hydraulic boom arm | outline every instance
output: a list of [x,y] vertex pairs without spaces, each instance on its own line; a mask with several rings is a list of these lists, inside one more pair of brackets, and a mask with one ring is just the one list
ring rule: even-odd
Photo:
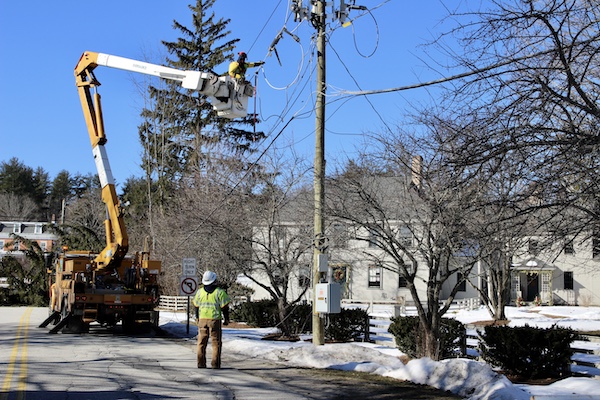
[[99,66],[103,66],[160,77],[181,82],[183,88],[197,91],[208,97],[220,117],[233,119],[246,116],[248,99],[254,92],[249,83],[235,80],[228,76],[218,76],[213,73],[196,71],[185,71],[111,55],[87,51],[83,53],[75,69],[74,73],[96,165],[102,188],[102,198],[107,210],[107,217],[105,221],[106,239],[106,246],[95,259],[94,263],[97,270],[118,267],[128,251],[128,238],[123,219],[123,210],[118,199],[112,174],[104,145],[107,141],[104,130],[101,101],[97,88],[100,84],[94,74],[94,69]]

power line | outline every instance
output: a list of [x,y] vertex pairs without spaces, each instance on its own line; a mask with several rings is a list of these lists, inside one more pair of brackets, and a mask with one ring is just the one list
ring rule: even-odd
[[[361,90],[362,90],[360,86],[360,85],[351,72],[348,67],[342,59],[341,57],[334,47],[333,47],[330,42],[330,47],[336,55],[338,59],[350,77],[354,82],[357,87]],[[373,110],[377,115],[381,122],[385,125],[389,132],[391,132],[391,130],[379,112],[367,96],[364,96],[365,99],[369,104]]]
[[347,91],[343,90],[339,92],[339,95],[352,96],[362,95],[364,96],[376,94],[388,93],[408,90],[435,85],[483,73],[515,63],[553,52],[553,50],[549,51],[540,52],[522,57],[511,59],[484,67],[470,71],[426,82],[403,86],[392,88],[375,90],[359,91]]
[[248,52],[249,53],[252,49],[268,24],[275,13],[281,4],[283,0],[280,0],[277,4],[259,32],[256,37],[251,46],[249,47]]

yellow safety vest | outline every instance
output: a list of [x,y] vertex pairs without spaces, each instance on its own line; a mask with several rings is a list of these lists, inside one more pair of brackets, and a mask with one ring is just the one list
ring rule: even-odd
[[226,292],[222,288],[217,288],[211,293],[206,292],[203,287],[196,292],[196,293],[192,301],[195,306],[199,308],[199,319],[207,319],[220,320],[222,317],[221,309],[230,303],[230,298]]

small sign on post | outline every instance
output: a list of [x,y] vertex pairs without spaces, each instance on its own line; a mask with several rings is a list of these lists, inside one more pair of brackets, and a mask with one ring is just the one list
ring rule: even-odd
[[198,282],[197,277],[193,276],[182,276],[180,280],[180,295],[185,296],[192,296],[196,291],[198,287]]
[[182,263],[182,276],[196,276],[197,272],[196,263],[196,258],[183,258]]
[[187,313],[187,318],[186,331],[189,335],[190,304],[190,297],[195,293],[198,288],[198,283],[196,263],[196,258],[183,258],[182,263],[182,275],[180,281],[180,295],[188,296]]

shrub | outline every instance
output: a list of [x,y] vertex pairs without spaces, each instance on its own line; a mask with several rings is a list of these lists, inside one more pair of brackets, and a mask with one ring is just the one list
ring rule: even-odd
[[271,300],[261,300],[259,301],[251,301],[239,304],[238,306],[232,308],[231,313],[231,319],[240,322],[245,322],[249,325],[262,328],[277,326],[277,305],[275,301]]
[[[420,322],[419,317],[413,316],[407,316],[405,317],[392,317],[388,331],[394,335],[395,341],[399,350],[411,357],[420,357],[423,353],[421,349],[421,344],[424,340],[423,331],[420,327]],[[454,319],[442,318],[440,333],[440,359],[455,357],[464,354],[466,342],[466,329],[462,323]]]
[[248,325],[262,328],[269,327],[279,327],[284,333],[295,334],[311,331],[311,323],[312,307],[309,305],[289,305],[284,321],[280,321],[276,300],[261,300],[242,303],[237,306],[232,308],[231,315],[231,319],[240,322],[246,322]]
[[570,372],[571,357],[573,352],[570,346],[576,335],[572,330],[554,326],[548,329],[531,327],[526,325],[522,327],[492,326],[486,326],[480,347],[480,354],[485,361],[503,370],[506,374],[515,376],[524,379],[549,378],[569,376]]
[[[231,319],[240,322],[246,322],[249,326],[262,327],[279,327],[282,331],[297,334],[311,332],[312,328],[312,305],[295,305],[291,306],[283,322],[279,321],[277,303],[272,300],[261,300],[242,303],[231,309]],[[342,309],[339,314],[330,314],[328,324],[325,329],[325,338],[334,341],[345,342],[359,339],[364,334],[368,324],[368,312],[358,309]]]
[[369,317],[367,311],[360,309],[341,309],[340,314],[332,314],[328,315],[329,321],[325,329],[325,339],[341,342],[356,341],[362,336],[364,336],[365,329],[368,329]]

